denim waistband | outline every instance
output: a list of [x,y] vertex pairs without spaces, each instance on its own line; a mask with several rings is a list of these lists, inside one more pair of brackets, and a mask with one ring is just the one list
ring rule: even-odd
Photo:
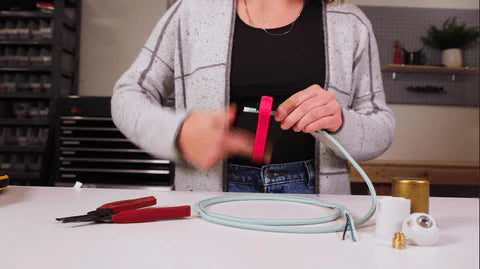
[[314,186],[314,160],[313,160],[276,164],[269,164],[257,167],[233,164],[229,164],[229,183],[266,187],[283,184],[287,184],[298,181],[304,181],[308,186],[308,188],[313,190]]

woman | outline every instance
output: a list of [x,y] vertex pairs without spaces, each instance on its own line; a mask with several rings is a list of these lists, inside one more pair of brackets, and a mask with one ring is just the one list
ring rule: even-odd
[[[112,101],[112,115],[116,125],[128,138],[154,156],[175,161],[175,190],[243,191],[321,193],[350,193],[347,161],[318,133],[323,129],[329,132],[358,160],[372,159],[385,152],[393,140],[394,118],[390,109],[386,106],[380,71],[377,47],[369,21],[359,9],[352,5],[309,0],[284,0],[280,1],[258,0],[182,0],[175,3],[160,20],[137,59],[116,84]],[[255,128],[255,116],[243,112],[244,107],[256,106],[261,94],[274,96],[276,110],[269,135],[273,150],[266,153],[265,164],[252,164],[248,158],[251,153]],[[176,98],[174,107],[167,107],[167,99],[171,94]]]

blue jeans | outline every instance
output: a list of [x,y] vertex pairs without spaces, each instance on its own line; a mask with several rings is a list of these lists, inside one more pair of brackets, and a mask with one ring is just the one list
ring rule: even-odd
[[228,180],[229,178],[228,189],[229,192],[250,192],[273,193],[303,193],[310,194],[315,193],[315,189],[314,160],[304,161],[280,164],[271,164],[260,167],[256,167],[233,164],[228,164]]

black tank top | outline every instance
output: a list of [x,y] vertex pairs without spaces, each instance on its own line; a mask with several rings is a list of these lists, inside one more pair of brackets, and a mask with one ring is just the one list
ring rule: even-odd
[[[283,35],[271,35],[284,33],[290,30],[291,24],[278,28],[268,30],[268,34],[262,29],[252,27],[243,22],[237,15],[235,25],[233,43],[231,74],[230,80],[231,84],[230,101],[238,105],[237,117],[234,126],[245,129],[255,133],[257,121],[257,114],[243,113],[243,107],[258,107],[259,101],[262,95],[268,95],[274,98],[273,110],[281,103],[295,93],[304,89],[313,84],[318,84],[323,87],[325,79],[325,59],[322,8],[321,1],[307,1],[300,15],[294,23],[291,31]],[[291,129],[284,131],[272,117],[270,121],[268,139],[273,142],[273,150],[272,163],[280,163],[302,161],[314,158],[315,152],[315,140],[312,135],[301,132],[297,133]],[[242,157],[229,158],[229,163],[253,165],[250,160]]]

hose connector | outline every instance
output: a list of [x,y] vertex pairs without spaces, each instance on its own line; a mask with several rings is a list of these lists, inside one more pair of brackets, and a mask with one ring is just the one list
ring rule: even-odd
[[396,249],[405,249],[406,245],[406,242],[404,234],[400,232],[396,232],[394,235],[394,237],[392,243],[392,247]]

